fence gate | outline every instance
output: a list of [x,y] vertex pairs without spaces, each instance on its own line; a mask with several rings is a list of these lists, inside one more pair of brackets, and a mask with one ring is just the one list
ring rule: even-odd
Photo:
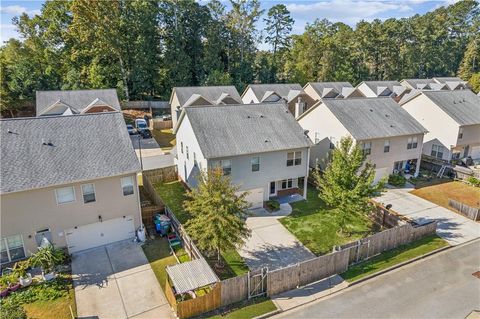
[[248,297],[249,299],[255,297],[265,295],[267,290],[267,279],[268,269],[269,268],[265,267],[260,270],[253,271],[248,273]]

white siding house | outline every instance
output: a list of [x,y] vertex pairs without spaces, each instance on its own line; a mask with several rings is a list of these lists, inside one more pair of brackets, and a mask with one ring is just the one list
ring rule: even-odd
[[406,112],[401,109],[391,98],[378,98],[374,99],[361,98],[357,99],[326,99],[302,115],[298,120],[300,125],[307,131],[309,136],[314,143],[311,149],[310,166],[325,168],[329,154],[342,137],[350,137],[363,147],[367,155],[367,159],[376,166],[376,181],[396,171],[401,171],[416,175],[419,169],[423,137],[425,129]]
[[248,191],[247,200],[252,204],[252,208],[262,207],[264,202],[274,197],[280,197],[294,193],[299,193],[302,188],[301,196],[306,197],[306,185],[308,174],[308,162],[310,141],[296,121],[283,104],[265,104],[230,105],[203,107],[184,107],[175,130],[177,138],[177,161],[179,176],[189,187],[196,187],[198,176],[201,170],[217,167],[222,167],[225,175],[230,176],[232,183],[240,186],[240,191]]

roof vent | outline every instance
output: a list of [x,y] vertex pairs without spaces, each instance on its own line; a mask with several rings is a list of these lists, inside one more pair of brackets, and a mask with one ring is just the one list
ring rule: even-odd
[[392,128],[395,126],[392,124],[389,126]]
[[261,113],[260,118],[264,118],[264,117]]
[[385,114],[385,117],[389,118],[391,116],[389,114]]
[[9,128],[7,131],[7,133],[12,134],[13,134],[13,130],[12,132]]
[[251,116],[249,115],[247,115],[247,118],[251,118]]
[[268,140],[263,141],[266,143],[267,143],[270,141]]
[[373,109],[370,109],[370,112],[373,112]]

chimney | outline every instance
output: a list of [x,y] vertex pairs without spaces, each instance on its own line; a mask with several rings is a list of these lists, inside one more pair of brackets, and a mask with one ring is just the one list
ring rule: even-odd
[[295,118],[298,118],[305,110],[305,103],[302,98],[303,97],[299,96],[296,103],[295,104]]

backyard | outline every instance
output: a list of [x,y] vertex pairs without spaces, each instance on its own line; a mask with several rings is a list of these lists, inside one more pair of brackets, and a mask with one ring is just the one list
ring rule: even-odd
[[451,199],[461,202],[472,207],[480,207],[480,188],[471,186],[459,181],[454,181],[450,182],[444,183],[419,188],[410,192],[413,194],[448,209],[453,210],[448,204],[448,200]]
[[[181,182],[177,181],[165,182],[155,184],[155,189],[164,203],[171,209],[181,224],[186,223],[191,217],[191,215],[183,209],[183,203],[186,198],[185,195],[186,191]],[[245,264],[241,256],[234,250],[226,252],[222,252],[222,257],[225,263],[225,267],[221,268],[214,267],[216,260],[216,254],[209,256],[205,256],[206,259],[215,271],[217,275],[220,279],[224,279],[234,277],[248,272],[248,268]]]
[[335,209],[328,208],[325,204],[318,196],[318,190],[309,185],[307,197],[309,200],[292,203],[292,213],[287,217],[280,219],[280,222],[306,246],[311,251],[317,255],[329,253],[335,245],[340,245],[360,239],[369,235],[374,232],[375,226],[371,220],[363,216],[353,215],[348,217],[345,228],[348,230],[342,233],[338,232],[339,216]]

